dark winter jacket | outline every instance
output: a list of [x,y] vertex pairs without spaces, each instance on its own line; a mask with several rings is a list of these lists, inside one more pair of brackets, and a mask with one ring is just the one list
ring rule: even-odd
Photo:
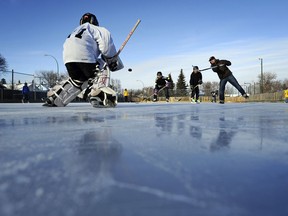
[[196,72],[198,73],[192,72],[190,76],[190,84],[191,86],[195,86],[202,83],[202,76],[201,72]]
[[227,60],[222,60],[216,59],[215,63],[210,65],[212,66],[210,67],[219,66],[211,69],[218,74],[218,76],[220,79],[221,80],[231,75],[232,75],[232,73],[228,67],[226,67],[231,65],[231,62]]
[[23,86],[22,90],[22,94],[28,94],[29,92],[29,87],[25,85],[26,86]]
[[167,77],[161,76],[160,78],[156,78],[155,83],[155,88],[161,88],[165,86],[166,86],[167,82],[171,81],[169,79],[169,77]]

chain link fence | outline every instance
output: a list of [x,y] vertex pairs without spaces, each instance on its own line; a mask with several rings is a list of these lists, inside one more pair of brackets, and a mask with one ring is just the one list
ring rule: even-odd
[[12,70],[10,71],[4,71],[1,75],[0,98],[0,102],[14,103],[21,102],[23,97],[22,93],[22,89],[24,85],[26,82],[28,86],[30,91],[29,96],[29,102],[41,102],[42,97],[46,97],[48,89],[43,82],[43,78],[31,74],[19,72]]

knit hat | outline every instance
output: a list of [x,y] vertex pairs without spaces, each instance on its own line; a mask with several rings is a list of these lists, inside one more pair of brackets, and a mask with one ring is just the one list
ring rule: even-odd
[[209,59],[209,62],[214,59],[217,59],[213,56],[212,55]]

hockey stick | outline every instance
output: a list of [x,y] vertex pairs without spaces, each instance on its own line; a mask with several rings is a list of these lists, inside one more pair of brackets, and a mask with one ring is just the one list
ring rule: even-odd
[[195,86],[191,89],[193,91],[194,90],[202,84],[199,84]]
[[[155,94],[157,95],[164,89],[167,87],[166,85],[164,86],[158,90],[159,91]],[[154,97],[155,93],[154,91],[153,93],[150,97],[149,95],[149,98],[152,98],[153,101],[153,95]]]
[[[190,89],[193,91],[194,90],[202,84],[199,84],[197,85]],[[182,97],[177,100],[178,102],[182,100]]]
[[211,66],[213,67],[205,68],[198,71],[201,71],[199,72],[208,70],[219,67],[217,66]]
[[[190,89],[193,91],[194,90],[202,84],[199,84],[197,85]],[[182,97],[177,100],[178,102],[182,100]]]
[[[208,70],[219,67],[220,66],[225,66],[222,64],[220,65],[218,65],[206,68],[202,69],[199,70],[199,72]],[[193,65],[192,66],[193,68]]]
[[160,89],[157,93],[158,95],[164,88],[168,87],[166,85]]
[[114,57],[120,56],[119,55],[122,51],[129,40],[136,29],[140,23],[141,21],[139,18],[136,23],[132,29],[123,43],[116,54],[115,53]]

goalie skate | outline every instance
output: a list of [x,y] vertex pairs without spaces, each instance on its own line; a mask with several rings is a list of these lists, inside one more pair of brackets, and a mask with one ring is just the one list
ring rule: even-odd
[[89,99],[91,104],[94,108],[101,108],[116,107],[117,103],[117,95],[115,91],[108,87],[104,87],[100,89],[92,89]]
[[115,91],[109,87],[110,81],[110,70],[106,63],[102,67],[100,63],[100,68],[103,68],[100,70],[101,69],[96,70],[95,76],[96,77],[88,82],[89,83],[90,83],[88,88],[86,89],[84,94],[83,95],[87,94],[88,95],[88,99],[93,107],[95,108],[99,108],[114,107],[117,105],[117,95]]

